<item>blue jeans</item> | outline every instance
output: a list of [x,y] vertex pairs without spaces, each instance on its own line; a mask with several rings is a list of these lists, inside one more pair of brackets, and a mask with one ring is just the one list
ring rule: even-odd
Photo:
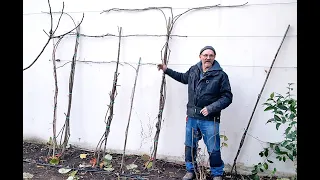
[[211,176],[215,177],[216,176],[222,176],[224,171],[224,163],[221,158],[220,145],[219,123],[213,121],[201,120],[189,117],[188,116],[186,125],[185,148],[185,154],[186,170],[189,172],[194,172],[194,170],[197,165],[196,161],[198,145],[198,141],[202,139],[202,136],[207,149],[209,156],[210,168],[211,172]]

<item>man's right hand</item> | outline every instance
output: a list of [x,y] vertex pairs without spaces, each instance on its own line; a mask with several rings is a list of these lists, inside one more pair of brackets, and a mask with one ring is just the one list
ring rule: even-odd
[[166,71],[167,67],[165,64],[158,64],[157,66],[159,71],[161,69],[164,71]]

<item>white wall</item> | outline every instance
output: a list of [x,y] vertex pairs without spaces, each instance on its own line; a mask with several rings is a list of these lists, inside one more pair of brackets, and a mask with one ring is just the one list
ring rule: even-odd
[[[262,103],[266,100],[271,92],[286,93],[287,82],[297,83],[297,58],[296,54],[297,42],[296,2],[280,0],[251,0],[245,7],[229,8],[217,8],[190,12],[184,15],[176,22],[172,34],[190,36],[188,37],[173,37],[170,41],[170,53],[169,67],[182,72],[186,71],[190,66],[198,62],[198,52],[204,45],[212,45],[216,50],[217,54],[216,58],[224,69],[228,73],[234,96],[233,103],[222,112],[221,133],[227,135],[229,147],[222,149],[222,157],[226,164],[232,164],[239,146],[240,140],[248,122],[254,106],[267,74],[264,70],[268,70],[289,23],[291,26],[273,68],[257,108],[237,162],[249,167],[262,160],[258,154],[265,144],[252,137],[256,137],[265,142],[276,142],[283,138],[281,131],[275,130],[275,125],[264,125],[271,115],[263,111]],[[164,16],[160,11],[153,10],[141,12],[115,12],[99,14],[103,10],[113,8],[144,8],[154,6],[169,6],[174,8],[174,16],[190,8],[217,4],[226,5],[241,4],[247,1],[223,0],[186,1],[182,3],[167,0],[157,1],[109,1],[97,0],[93,1],[65,0],[65,12],[69,12],[76,22],[80,22],[83,11],[85,15],[81,28],[81,33],[89,35],[118,34],[118,27],[123,27],[123,35],[142,34],[164,35],[166,31]],[[115,63],[84,63],[78,62],[76,67],[70,123],[71,127],[70,143],[79,145],[85,148],[95,148],[105,128],[104,119],[112,86]],[[24,139],[36,138],[47,141],[52,134],[54,84],[52,60],[52,41],[48,46],[34,66],[24,72]],[[150,152],[158,109],[162,71],[157,71],[156,65],[143,65],[140,69],[136,90],[127,146],[127,151],[141,154]],[[172,160],[184,160],[184,137],[187,96],[187,87],[167,77],[167,94],[163,125],[160,135],[158,151],[159,157],[166,157]],[[27,67],[39,53],[47,39],[43,29],[48,32],[50,27],[50,16],[41,12],[49,12],[47,1],[39,0],[24,1],[24,35],[24,55],[23,66]],[[131,92],[133,85],[135,72],[133,68],[127,65],[119,66],[118,95],[115,102],[115,110],[107,147],[120,152],[123,148],[124,135],[129,113]],[[165,37],[126,37],[121,40],[120,61],[130,63],[136,66],[140,56],[143,63],[161,63],[160,52],[165,42]],[[81,37],[77,59],[84,61],[113,61],[117,59],[118,37],[92,38]],[[59,132],[64,122],[67,109],[69,76],[71,63],[57,70],[59,87],[57,128]],[[72,59],[75,41],[74,35],[62,39],[55,58],[62,60],[56,66],[62,65]],[[74,27],[70,17],[63,15],[56,35],[66,32]],[[276,163],[278,171],[286,173],[294,172],[293,163]],[[62,0],[51,1],[52,11],[61,11]],[[55,26],[60,15],[54,14]],[[149,136],[148,124],[154,129]],[[169,11],[165,10],[166,15],[170,16]]]

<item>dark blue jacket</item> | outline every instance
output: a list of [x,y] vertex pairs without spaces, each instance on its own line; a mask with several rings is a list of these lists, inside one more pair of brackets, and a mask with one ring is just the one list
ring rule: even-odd
[[[222,69],[217,61],[215,59],[213,66],[206,72],[202,74],[202,61],[190,67],[188,71],[184,73],[180,73],[173,70],[169,68],[166,69],[165,74],[169,75],[172,78],[184,84],[188,84],[188,95],[187,112],[187,116],[199,119],[212,120],[216,117],[220,117],[221,111],[227,107],[232,103],[233,94],[232,94],[228,76]],[[206,106],[209,113],[206,117],[200,113],[200,110]],[[217,118],[217,122],[219,122],[220,118]]]

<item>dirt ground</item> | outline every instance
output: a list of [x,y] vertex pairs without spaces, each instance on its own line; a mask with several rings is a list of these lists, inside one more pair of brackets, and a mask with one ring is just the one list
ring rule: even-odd
[[[83,150],[73,147],[67,149],[64,158],[60,160],[58,164],[54,165],[49,163],[48,156],[48,147],[43,144],[38,144],[26,142],[23,142],[23,172],[25,177],[28,173],[33,177],[29,179],[58,180],[74,180],[78,179],[85,180],[107,180],[118,179],[118,175],[120,175],[120,179],[145,179],[156,180],[160,179],[162,180],[181,179],[185,173],[185,166],[160,160],[157,160],[156,167],[153,169],[145,169],[144,164],[145,162],[141,156],[130,155],[126,155],[125,160],[125,165],[134,164],[138,167],[129,170],[124,167],[123,169],[123,173],[119,174],[122,155],[118,154],[111,154],[112,158],[111,162],[113,171],[108,171],[103,169],[90,167],[81,167],[81,165],[90,164],[90,160],[92,160],[94,153]],[[69,172],[63,174],[58,171],[62,168],[71,169]],[[227,173],[223,179],[232,179]],[[74,178],[68,178],[72,172],[75,174]],[[80,158],[80,154],[87,154],[85,158]],[[236,179],[248,179],[250,178],[242,176]]]

